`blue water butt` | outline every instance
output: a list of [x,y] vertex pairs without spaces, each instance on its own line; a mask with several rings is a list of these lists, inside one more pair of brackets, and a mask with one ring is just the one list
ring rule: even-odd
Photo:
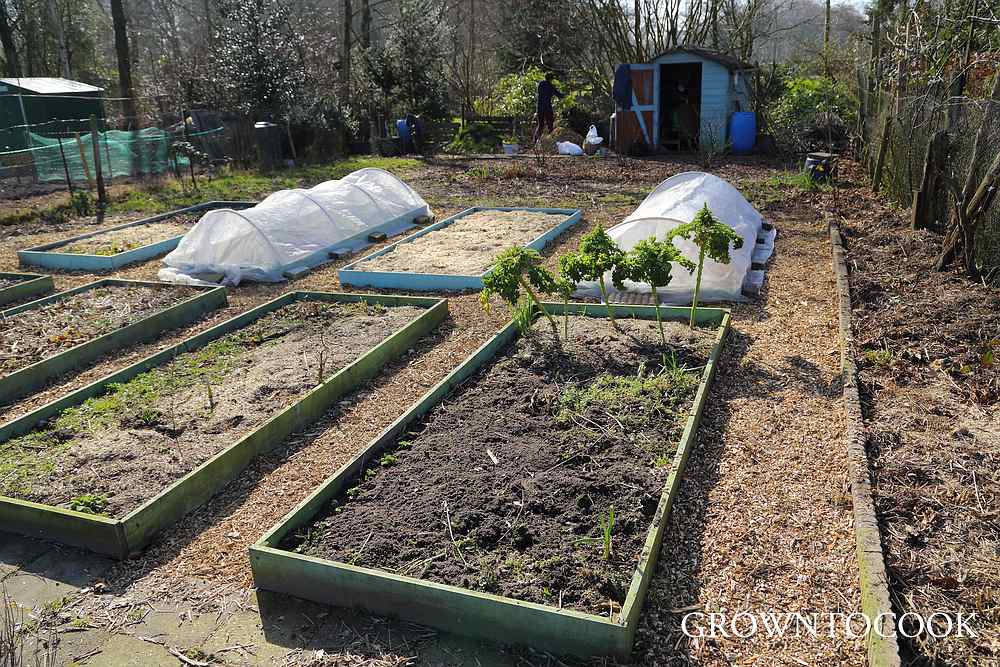
[[735,112],[730,116],[729,132],[729,136],[732,152],[739,154],[746,154],[752,152],[755,143],[756,135],[756,117],[754,112]]

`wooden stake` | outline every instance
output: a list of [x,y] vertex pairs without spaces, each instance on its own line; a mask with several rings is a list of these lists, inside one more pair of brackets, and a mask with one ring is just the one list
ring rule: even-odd
[[932,227],[934,204],[939,188],[940,176],[946,151],[947,135],[946,131],[937,131],[931,138],[927,146],[920,186],[914,193],[913,208],[911,218],[911,229],[928,229]]
[[61,157],[68,189],[71,194],[73,193],[73,186],[69,171],[65,153],[62,142],[62,139],[60,135],[58,139]]
[[881,138],[872,179],[872,186],[873,192],[878,193],[881,187],[881,183],[891,126],[891,114],[887,113],[882,127]]
[[90,189],[94,189],[95,185],[89,166],[87,162],[85,152],[79,132],[74,132],[75,139],[77,144],[85,176],[88,182]]
[[103,209],[108,203],[101,161],[99,133],[96,115],[90,115],[90,121],[92,144],[98,193],[98,201],[99,207]]

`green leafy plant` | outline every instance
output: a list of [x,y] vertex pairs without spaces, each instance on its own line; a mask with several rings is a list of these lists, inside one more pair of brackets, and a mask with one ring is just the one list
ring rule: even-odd
[[623,260],[625,255],[600,224],[595,229],[582,237],[578,250],[562,256],[559,263],[562,277],[574,283],[585,281],[597,281],[612,325],[617,329],[613,309],[608,299],[604,276],[606,272],[613,271]]
[[601,517],[600,524],[602,530],[603,552],[603,559],[608,562],[611,558],[612,552],[612,539],[615,522],[614,506],[610,506],[608,512],[607,518]]
[[618,289],[624,290],[624,280],[648,283],[651,289],[662,346],[667,345],[660,312],[657,288],[668,286],[672,279],[671,271],[673,263],[678,263],[690,272],[695,268],[695,264],[682,255],[672,243],[658,241],[654,236],[639,242],[614,269],[612,276],[613,282]]
[[74,212],[78,216],[86,216],[93,215],[95,211],[95,202],[92,196],[84,190],[76,190],[71,194],[70,201],[70,205]]
[[683,238],[692,241],[699,249],[695,287],[692,302],[689,327],[693,329],[696,319],[696,313],[703,271],[704,261],[706,256],[719,263],[726,264],[730,262],[729,246],[731,242],[736,250],[743,247],[743,239],[737,232],[717,219],[705,203],[703,207],[691,222],[679,225],[669,232],[667,239]]
[[484,288],[479,296],[484,310],[489,311],[489,298],[496,293],[516,312],[522,289],[548,320],[554,333],[559,332],[555,321],[544,307],[534,290],[547,294],[555,291],[556,280],[547,270],[540,266],[541,256],[537,251],[518,246],[503,251],[495,260],[493,271],[484,278]]
[[106,496],[102,495],[88,494],[84,494],[73,498],[70,502],[70,509],[76,511],[88,514],[103,515],[109,504]]
[[521,295],[516,306],[512,307],[512,320],[519,333],[524,334],[528,333],[532,323],[534,311],[534,302],[528,297]]
[[576,284],[572,281],[562,276],[555,280],[555,292],[563,299],[564,331],[564,339],[568,339],[568,331],[569,311],[568,307],[569,301],[576,289]]

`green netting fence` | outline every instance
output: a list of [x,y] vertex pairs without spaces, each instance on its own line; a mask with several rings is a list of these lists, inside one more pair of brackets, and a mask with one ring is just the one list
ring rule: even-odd
[[[111,130],[97,133],[98,150],[102,173],[107,178],[148,176],[188,167],[188,158],[181,156],[171,157],[170,147],[177,137],[157,127],[133,131]],[[0,158],[31,159],[38,182],[66,182],[67,175],[74,183],[85,183],[95,176],[93,139],[90,133],[73,134],[69,136],[53,137],[30,133],[30,148],[0,153]],[[189,138],[196,139],[223,132],[223,127],[190,134]]]

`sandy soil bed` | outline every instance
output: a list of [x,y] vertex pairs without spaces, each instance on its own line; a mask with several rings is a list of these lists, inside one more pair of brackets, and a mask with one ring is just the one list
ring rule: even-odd
[[75,254],[112,255],[131,250],[154,243],[186,234],[199,219],[199,215],[178,215],[162,221],[107,232],[83,239],[71,242],[50,250],[52,252]]
[[419,315],[419,308],[297,302],[277,310],[248,326],[113,388],[110,392],[62,412],[41,429],[0,445],[0,494],[63,506],[84,495],[99,497],[100,512],[113,516],[124,514],[253,429]]
[[938,613],[934,634],[945,635],[948,627],[943,614],[976,614],[971,625],[980,637],[932,636],[910,621],[903,628],[910,637],[900,637],[905,663],[923,665],[995,664],[1000,657],[1000,458],[1000,368],[992,360],[1000,348],[1000,291],[957,275],[930,270],[940,248],[940,238],[929,232],[909,230],[905,219],[874,201],[861,201],[850,217],[848,248],[859,369],[876,508],[882,528],[895,613],[928,616]]
[[14,315],[3,322],[0,328],[0,378],[55,354],[133,323],[193,296],[194,292],[190,288],[126,285],[110,285],[87,290]]
[[412,272],[463,275],[478,275],[487,270],[501,251],[509,247],[528,243],[560,223],[565,215],[523,211],[479,211],[461,218],[444,228],[429,233],[412,242],[399,244],[394,251],[356,265],[356,269],[366,271]]
[[[701,373],[660,366],[663,352],[654,322],[623,320],[618,334],[604,318],[572,317],[569,341],[554,345],[545,322],[536,323],[533,337],[519,339],[479,374],[435,409],[360,477],[355,486],[328,506],[322,519],[304,528],[284,546],[308,554],[539,603],[605,615],[613,605],[620,610],[660,496]],[[679,365],[701,369],[710,352],[714,334],[670,322],[668,341]],[[612,516],[611,552],[605,561],[601,522]]]

